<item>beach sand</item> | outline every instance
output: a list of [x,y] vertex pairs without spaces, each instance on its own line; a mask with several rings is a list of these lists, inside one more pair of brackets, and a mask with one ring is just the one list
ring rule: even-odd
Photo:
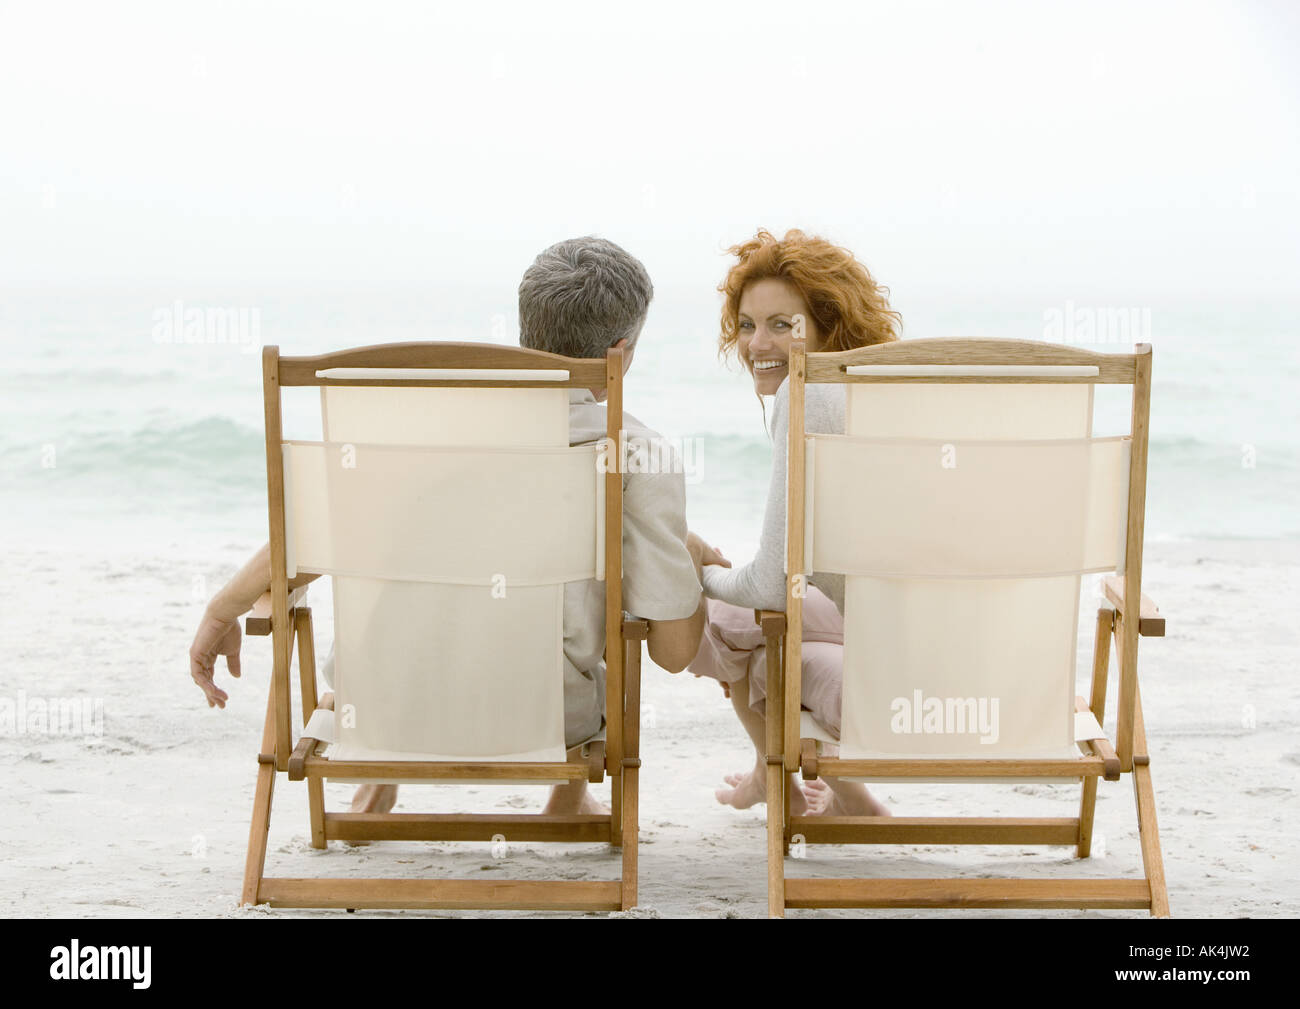
[[[102,735],[40,735],[9,726],[0,737],[4,816],[0,820],[0,914],[11,917],[189,917],[342,914],[237,907],[270,664],[268,638],[245,642],[243,680],[231,684],[227,710],[209,709],[188,676],[186,652],[204,601],[257,544],[230,542],[182,557],[162,543],[151,552],[80,552],[23,542],[9,546],[10,572],[0,591],[3,626],[0,698],[32,708],[34,699],[86,699],[102,703]],[[1294,542],[1206,541],[1147,544],[1145,586],[1168,618],[1168,637],[1141,640],[1140,673],[1171,909],[1179,917],[1291,916],[1300,913],[1300,836],[1296,814],[1300,777],[1300,655],[1294,601],[1300,594],[1300,545]],[[754,755],[716,682],[664,672],[645,662],[639,916],[757,917],[766,913],[763,806],[736,812],[712,797],[724,773],[750,767]],[[278,778],[266,870],[273,875],[616,878],[619,860],[607,846],[511,845],[496,859],[488,843],[388,843],[353,849],[334,841],[324,853],[309,848],[305,788]],[[1067,848],[970,847],[812,847],[786,871],[808,875],[1138,876],[1142,868],[1129,778],[1099,787],[1097,855],[1080,863]],[[896,815],[1076,815],[1077,786],[880,786]],[[502,787],[404,787],[398,810],[524,812],[540,808],[545,790]],[[800,911],[791,916],[985,916],[995,912]],[[1061,912],[1051,917],[1143,917],[1143,912]],[[346,806],[351,786],[330,785],[328,806]],[[376,916],[456,915],[472,912],[359,911]],[[1113,735],[1114,676],[1107,725]]]

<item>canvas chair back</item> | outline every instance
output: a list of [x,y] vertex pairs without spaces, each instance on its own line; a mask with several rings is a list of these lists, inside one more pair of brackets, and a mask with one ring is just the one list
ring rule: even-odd
[[[334,576],[334,760],[564,761],[563,606],[565,582],[604,577],[604,478],[598,475],[597,446],[569,446],[569,388],[359,386],[321,385],[322,442],[284,441],[286,573],[312,572]],[[401,369],[335,369],[328,379],[361,378],[404,377]],[[441,377],[472,381],[477,372],[448,370]],[[509,372],[490,369],[482,377],[509,382]],[[519,375],[535,384],[545,373],[532,369]],[[407,377],[438,377],[427,368]]]
[[[1093,384],[1078,380],[1088,369],[1057,366],[1072,382],[1052,383],[1053,366],[1035,368],[1035,383],[1019,383],[1024,367],[925,368],[907,364],[846,367],[846,375],[896,379],[846,385],[846,433],[806,436],[805,570],[845,574],[845,629],[841,758],[1077,758],[1076,739],[1098,734],[1076,725],[1075,668],[1081,575],[1124,569],[1131,439],[1092,437]],[[990,379],[977,382],[923,382],[926,374]]]

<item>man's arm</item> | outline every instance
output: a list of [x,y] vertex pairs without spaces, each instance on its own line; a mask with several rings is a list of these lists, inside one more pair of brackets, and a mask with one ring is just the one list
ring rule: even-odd
[[702,594],[698,607],[690,617],[667,621],[648,620],[647,646],[651,660],[657,665],[671,673],[678,673],[685,669],[698,652],[704,630],[707,613],[706,603]]
[[[214,684],[214,675],[218,656],[225,656],[228,670],[232,677],[240,677],[240,650],[242,638],[238,622],[239,617],[253,607],[257,600],[271,588],[269,543],[256,552],[226,585],[215,594],[206,609],[190,649],[190,670],[192,678],[204,693],[210,706],[224,707],[229,695]],[[291,587],[307,583],[319,576],[312,574],[301,574],[292,580]]]
[[[702,594],[697,609],[690,617],[667,621],[648,621],[649,629],[647,644],[651,659],[658,665],[671,673],[677,673],[685,669],[694,658],[699,649],[707,619],[707,603]],[[730,562],[717,550],[692,531],[688,531],[685,544],[695,568],[698,580],[704,564],[715,564],[730,568]]]

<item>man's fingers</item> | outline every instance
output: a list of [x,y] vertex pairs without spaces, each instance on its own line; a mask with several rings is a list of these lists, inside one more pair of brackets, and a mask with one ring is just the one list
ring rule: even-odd
[[210,707],[215,706],[224,707],[228,695],[214,684],[212,677],[213,667],[208,667],[196,659],[192,659],[191,666],[191,673],[192,679],[203,691]]
[[206,699],[210,707],[215,706],[219,706],[224,707],[224,703],[227,698],[226,694],[209,681],[203,681],[196,678],[196,682],[203,691]]
[[209,670],[203,663],[191,657],[191,674],[192,680],[206,692],[211,684],[211,675]]
[[241,637],[237,623],[224,622],[206,619],[201,623],[189,653],[192,680],[203,690],[209,706],[224,707],[229,696],[214,683],[219,656],[225,655],[227,670],[234,679],[241,675],[240,650]]

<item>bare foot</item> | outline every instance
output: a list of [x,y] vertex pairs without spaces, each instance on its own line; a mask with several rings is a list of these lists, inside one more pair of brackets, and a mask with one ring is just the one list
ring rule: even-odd
[[[758,764],[750,772],[737,772],[724,776],[724,781],[731,787],[717,789],[714,794],[718,802],[739,809],[747,809],[757,804],[766,802],[765,765]],[[808,805],[803,791],[794,783],[792,775],[787,777],[787,786],[790,790],[790,815],[805,815]]]
[[585,786],[578,790],[570,786],[560,785],[553,787],[547,802],[542,811],[543,815],[609,815],[610,809],[592,796]]
[[[389,813],[395,805],[399,786],[392,784],[365,784],[358,787],[353,797],[350,813]],[[345,842],[351,846],[366,846],[372,842],[365,840],[350,840]]]
[[828,785],[821,778],[805,780],[801,783],[802,792],[807,803],[808,815],[826,815],[833,805],[835,797]]
[[366,784],[358,787],[354,794],[350,811],[354,813],[386,813],[391,811],[395,805],[398,792],[398,786],[393,784]]
[[766,801],[766,791],[761,769],[756,768],[748,772],[735,772],[724,776],[724,782],[730,787],[717,789],[714,794],[718,802],[739,809],[746,809]]
[[889,808],[860,783],[850,782],[839,779],[829,779],[826,783],[826,789],[830,796],[830,801],[826,813],[833,816],[868,816],[887,817],[892,815]]

